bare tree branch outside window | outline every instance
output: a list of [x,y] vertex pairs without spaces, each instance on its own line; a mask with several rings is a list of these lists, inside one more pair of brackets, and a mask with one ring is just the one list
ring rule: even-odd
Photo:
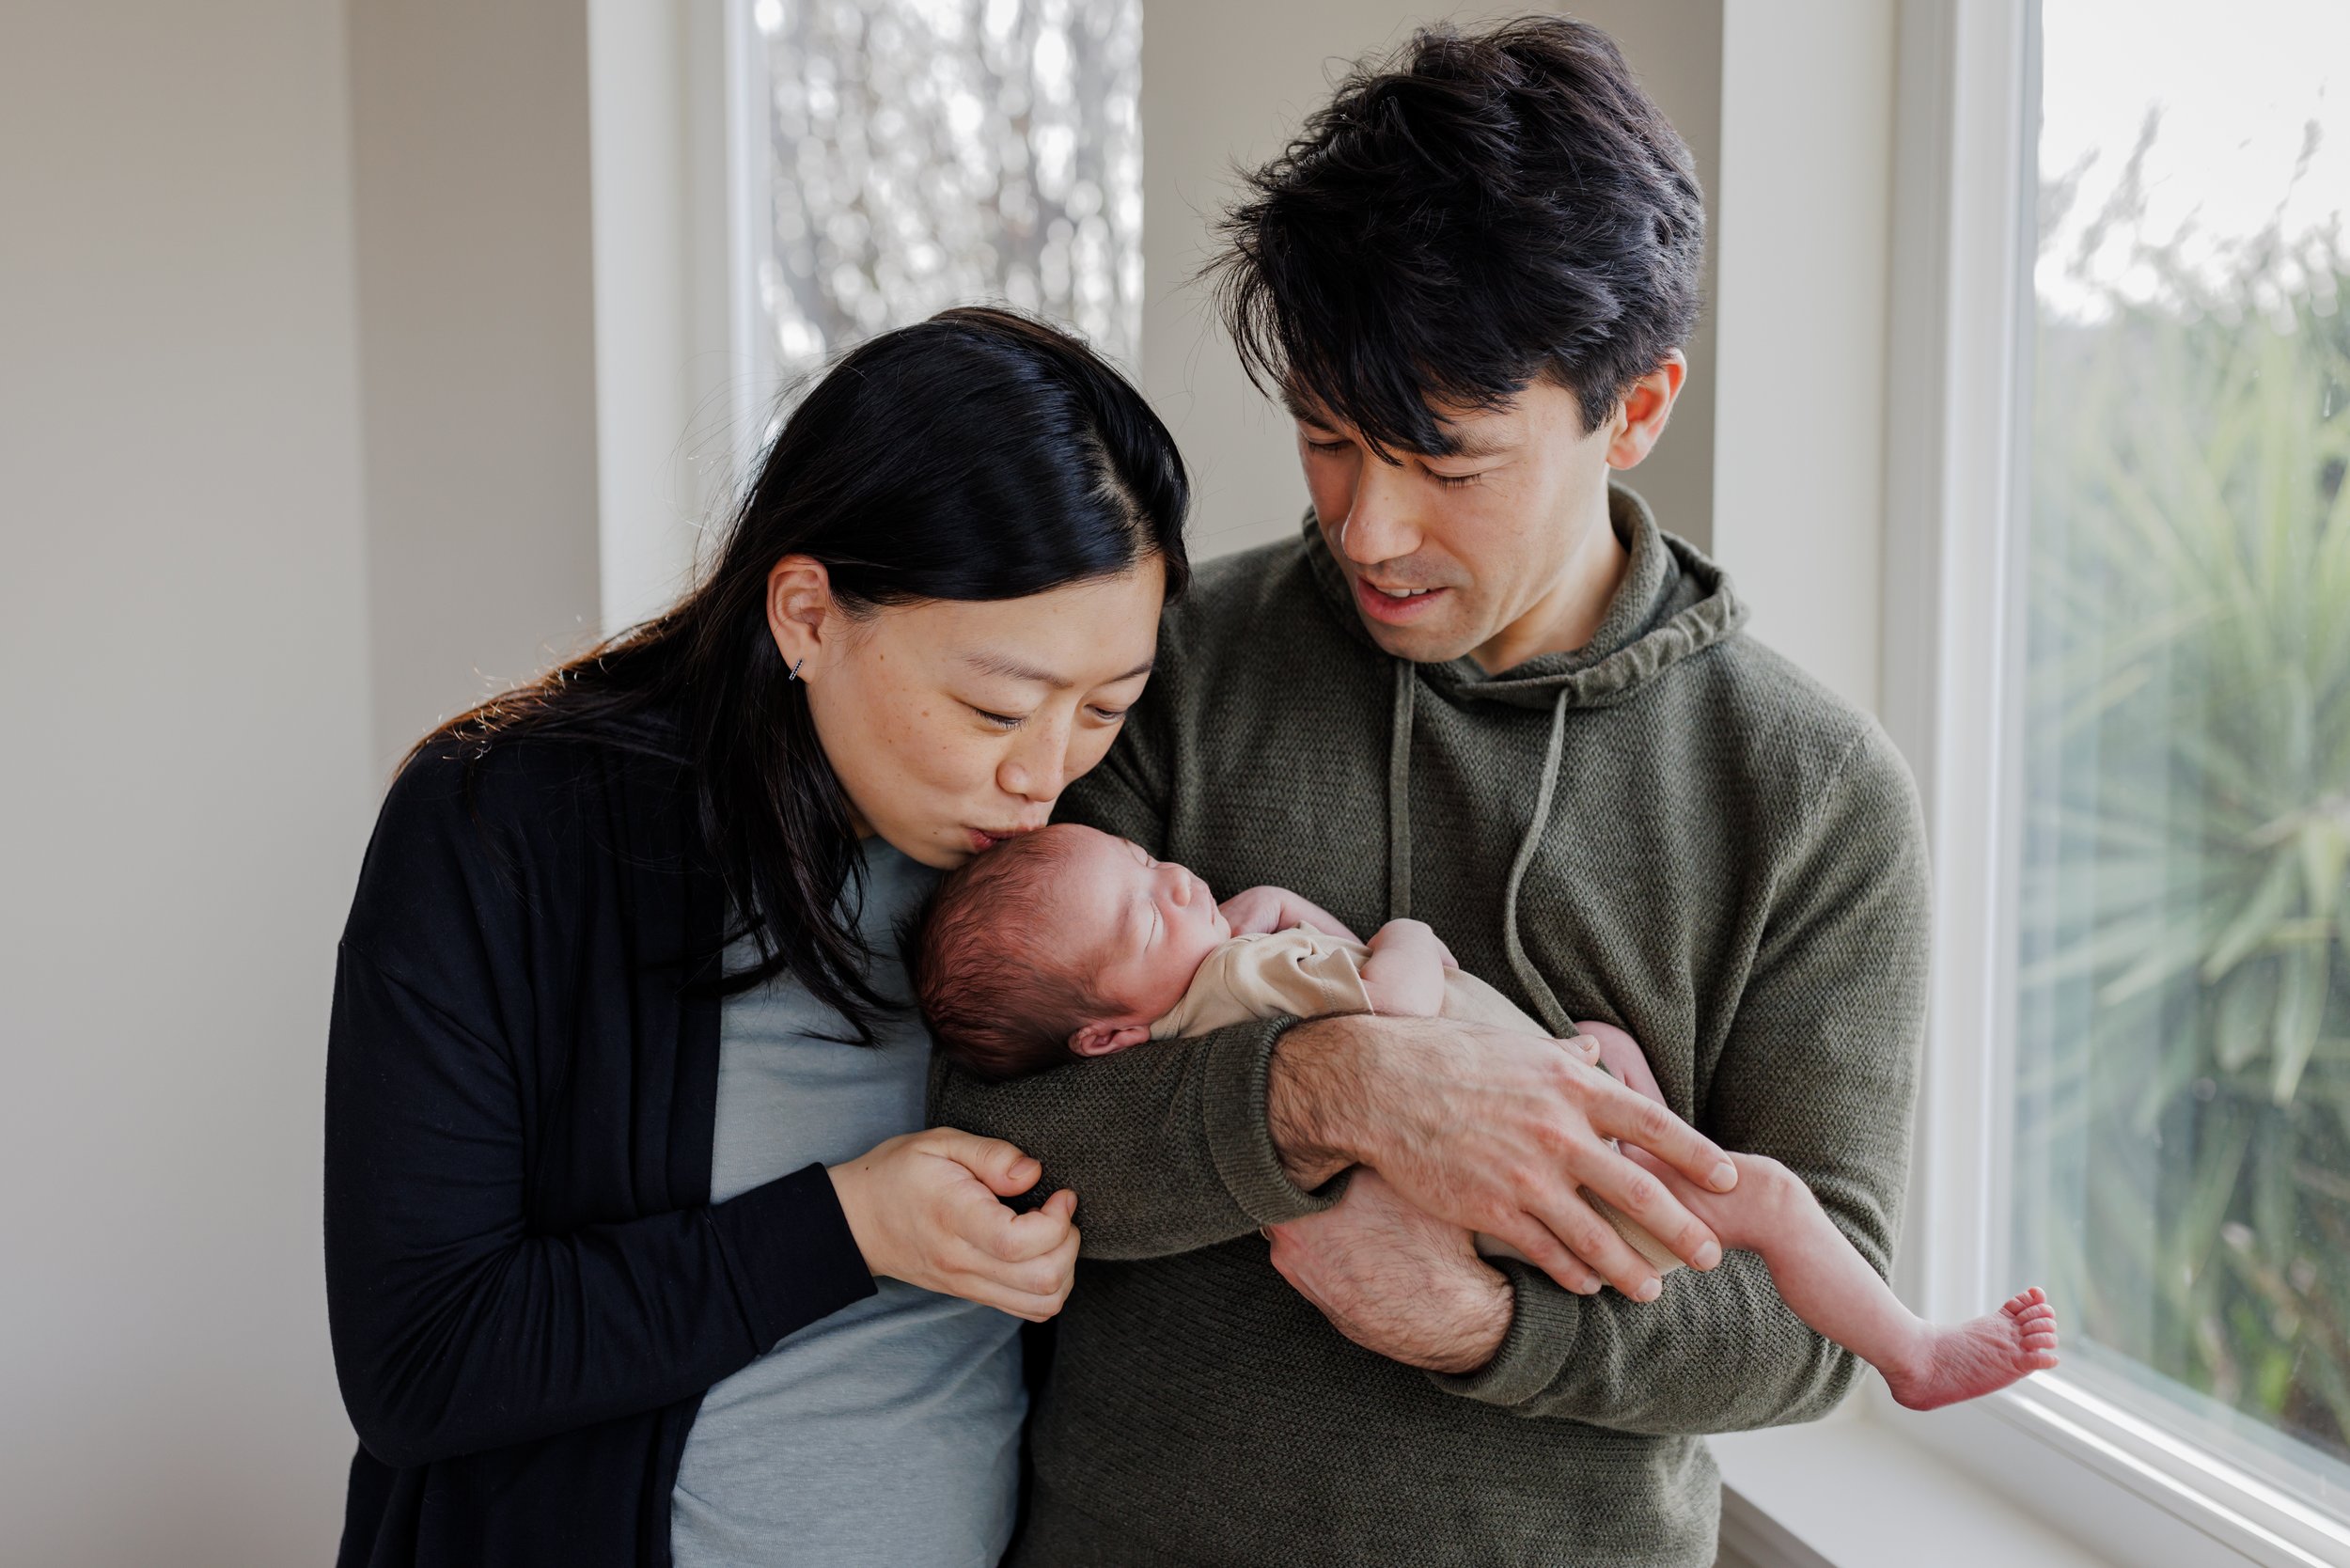
[[1140,0],[757,0],[752,8],[771,83],[772,252],[760,268],[760,291],[782,373],[795,379],[854,341],[955,304],[1000,300],[1073,326],[1104,354],[1132,366],[1139,344],[1141,303]]

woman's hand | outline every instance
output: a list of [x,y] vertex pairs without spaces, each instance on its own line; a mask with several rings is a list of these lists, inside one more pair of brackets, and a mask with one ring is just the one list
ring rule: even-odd
[[1056,1191],[1041,1209],[1019,1215],[998,1200],[1028,1191],[1042,1175],[1041,1166],[1011,1144],[948,1128],[936,1128],[890,1138],[856,1159],[828,1168],[836,1192],[860,1251],[872,1274],[979,1303],[1039,1323],[1058,1314],[1071,1287],[1080,1234],[1072,1221],[1077,1199],[1070,1190]]

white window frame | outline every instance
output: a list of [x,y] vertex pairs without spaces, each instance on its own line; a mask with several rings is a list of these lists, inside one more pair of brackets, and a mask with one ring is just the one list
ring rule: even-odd
[[[1903,1283],[1910,1303],[1935,1319],[1962,1319],[2013,1290],[2008,1268],[2016,841],[2019,538],[2025,516],[2031,233],[2028,226],[2039,85],[2037,0],[1904,0],[1897,97],[1883,661],[1884,721],[1911,760],[1924,797],[1936,881],[1931,1023]],[[2222,1459],[2139,1410],[2102,1397],[2058,1370],[1971,1404],[1916,1417],[1872,1386],[1871,1415],[2122,1563],[2248,1562],[2295,1568],[2350,1563],[2350,1529],[2261,1476]]]
[[765,130],[766,65],[747,0],[588,0],[590,164],[597,363],[600,569],[603,631],[611,634],[667,605],[699,567],[709,527],[723,523],[764,447],[780,389],[777,361],[758,291],[771,174]]

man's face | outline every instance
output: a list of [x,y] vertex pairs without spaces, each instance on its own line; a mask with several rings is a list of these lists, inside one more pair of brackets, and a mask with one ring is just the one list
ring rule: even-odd
[[1435,410],[1460,445],[1449,457],[1395,452],[1386,461],[1350,426],[1309,399],[1292,402],[1300,458],[1324,540],[1350,583],[1358,613],[1372,637],[1389,653],[1418,662],[1441,662],[1476,652],[1496,669],[1496,651],[1527,641],[1525,628],[1559,599],[1562,585],[1591,547],[1593,531],[1608,529],[1606,484],[1609,466],[1627,466],[1625,406],[1594,431],[1585,431],[1576,397],[1563,387],[1538,380],[1504,408],[1487,412]]

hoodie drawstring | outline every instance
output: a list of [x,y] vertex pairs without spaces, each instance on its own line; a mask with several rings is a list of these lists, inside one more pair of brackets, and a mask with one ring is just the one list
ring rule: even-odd
[[[1522,883],[1548,823],[1561,764],[1565,718],[1572,693],[1562,688],[1555,702],[1536,802],[1505,885],[1501,913],[1504,949],[1513,972],[1547,1028],[1561,1039],[1575,1033],[1572,1019],[1528,956],[1517,930],[1517,902]],[[1418,674],[1410,660],[1396,659],[1387,780],[1388,837],[1387,919],[1411,917],[1411,829],[1408,795],[1411,742]]]
[[1417,673],[1411,661],[1396,658],[1387,781],[1388,834],[1387,919],[1408,918],[1411,907],[1411,837],[1408,794],[1411,736],[1414,719]]
[[1543,771],[1532,814],[1505,886],[1501,915],[1505,951],[1516,978],[1541,1015],[1542,1022],[1556,1037],[1568,1038],[1575,1033],[1572,1020],[1527,954],[1518,932],[1517,904],[1521,885],[1547,824],[1560,767],[1569,693],[1562,689],[1555,704]]

